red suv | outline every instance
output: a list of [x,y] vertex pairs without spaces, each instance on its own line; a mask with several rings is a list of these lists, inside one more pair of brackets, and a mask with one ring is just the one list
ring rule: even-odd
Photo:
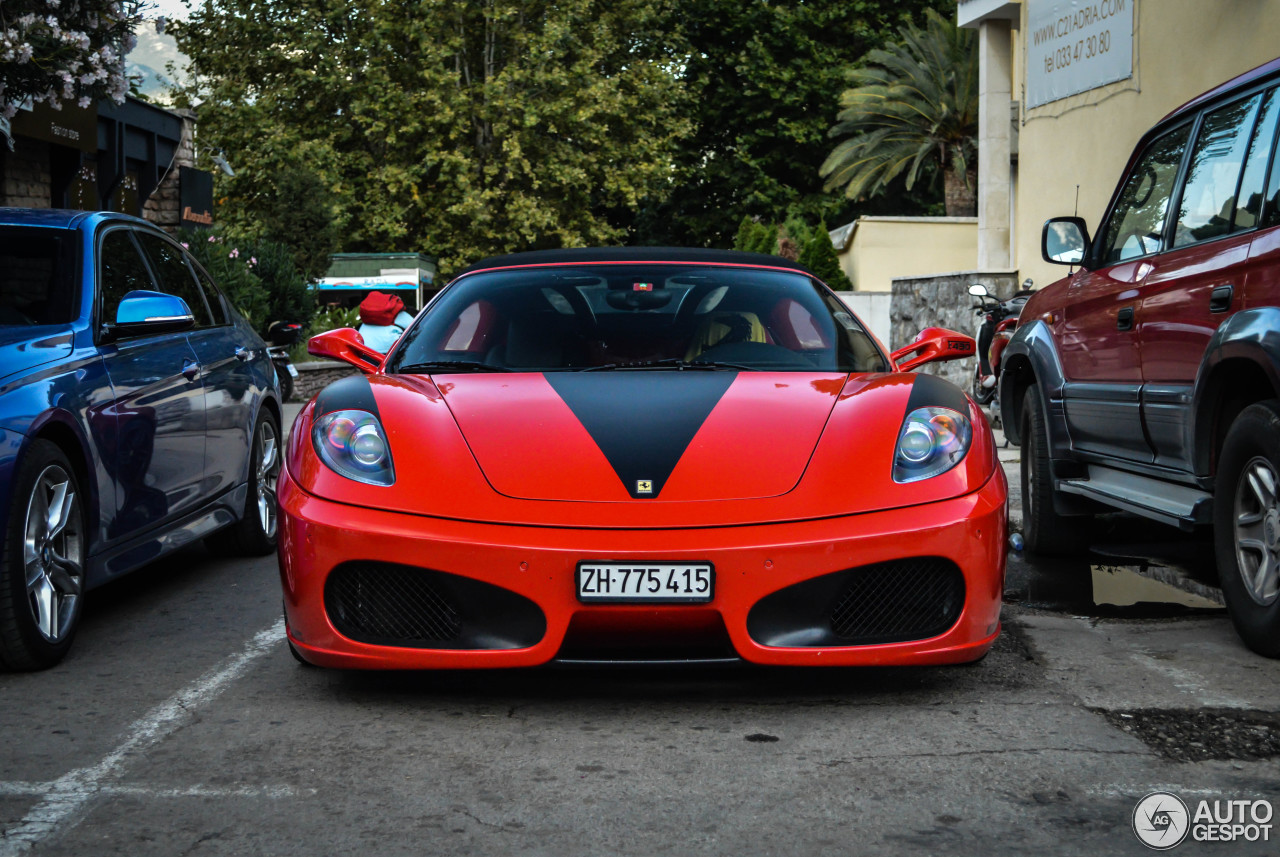
[[1027,546],[1037,553],[1062,553],[1081,543],[1089,516],[1098,511],[1120,509],[1182,527],[1213,526],[1220,580],[1231,618],[1247,646],[1269,657],[1280,655],[1280,228],[1280,163],[1275,163],[1280,112],[1280,60],[1275,60],[1200,96],[1164,118],[1140,140],[1094,237],[1079,217],[1052,218],[1044,227],[1041,252],[1048,261],[1080,268],[1030,298],[1008,350],[999,394],[1010,438],[1022,446],[1023,527]]

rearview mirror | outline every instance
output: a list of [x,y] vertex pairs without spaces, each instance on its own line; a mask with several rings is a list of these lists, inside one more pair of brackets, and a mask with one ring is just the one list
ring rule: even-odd
[[915,342],[894,351],[890,356],[896,365],[898,371],[907,372],[929,363],[946,361],[964,358],[976,354],[976,343],[973,338],[964,334],[943,328],[931,327],[923,330],[919,333]]
[[1042,256],[1044,260],[1055,264],[1078,265],[1083,262],[1089,243],[1087,227],[1083,219],[1078,217],[1056,217],[1046,222],[1042,232]]
[[341,328],[314,336],[308,342],[308,352],[312,355],[334,359],[347,363],[366,373],[374,372],[381,364],[384,358],[383,354],[364,344],[363,339],[354,328]]
[[980,297],[986,297],[989,293],[985,286],[979,282],[969,285],[968,292],[971,296]]
[[113,338],[182,331],[194,326],[195,320],[191,310],[182,298],[171,294],[142,290],[134,290],[125,294],[118,305],[114,322],[105,325],[105,330],[109,338]]

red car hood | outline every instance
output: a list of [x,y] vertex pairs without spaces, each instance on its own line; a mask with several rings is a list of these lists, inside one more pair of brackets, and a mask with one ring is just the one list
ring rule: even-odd
[[436,378],[437,386],[488,482],[499,493],[516,499],[574,501],[677,501],[730,500],[774,497],[789,492],[799,483],[845,382],[845,374],[696,371],[625,371],[502,375],[457,375]]

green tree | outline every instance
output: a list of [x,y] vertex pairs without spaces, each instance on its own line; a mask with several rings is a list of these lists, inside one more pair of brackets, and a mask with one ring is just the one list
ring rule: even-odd
[[819,221],[815,227],[811,228],[806,239],[802,244],[798,261],[812,272],[832,289],[850,292],[854,287],[841,266],[825,222]]
[[302,165],[287,165],[282,168],[269,185],[263,185],[253,190],[245,197],[242,217],[260,240],[276,241],[288,247],[293,265],[304,278],[313,281],[323,276],[329,267],[329,257],[339,246],[340,234],[330,190],[315,172]]
[[743,218],[735,237],[733,249],[751,252],[780,255],[784,244],[796,249],[796,260],[834,290],[853,290],[853,285],[841,267],[825,223],[821,221],[811,225],[797,208],[793,210],[782,224],[764,223],[750,217]]
[[835,146],[820,168],[828,189],[843,188],[845,196],[856,199],[881,193],[905,170],[908,190],[922,175],[943,174],[947,216],[972,215],[976,212],[976,162],[978,119],[978,62],[975,33],[958,28],[952,21],[929,9],[924,29],[912,25],[902,30],[902,42],[867,54],[868,67],[850,70],[848,77],[853,86],[841,95],[839,121],[830,131],[830,137],[852,136]]
[[[687,0],[676,7],[670,31],[681,34],[690,56],[681,70],[682,80],[696,107],[694,131],[677,152],[675,177],[667,193],[648,200],[633,229],[636,242],[730,247],[740,220],[746,215],[777,223],[798,207],[810,221],[846,222],[864,208],[825,192],[817,168],[830,149],[827,134],[839,94],[845,87],[845,69],[897,35],[898,29],[932,7],[954,14],[953,0]],[[930,200],[910,193],[889,208],[896,214],[922,213]]]
[[180,231],[180,239],[212,277],[229,300],[260,334],[265,334],[272,320],[295,321],[306,326],[316,313],[316,303],[307,278],[295,265],[293,249],[278,242],[231,235],[220,229],[215,231],[186,228]]
[[416,0],[314,0],[288,5],[270,0],[209,0],[176,29],[178,44],[196,68],[203,149],[223,148],[237,175],[216,177],[220,218],[240,228],[261,217],[258,195],[290,165],[305,164],[327,189],[346,251],[418,251],[436,255],[444,272],[483,255],[517,250],[618,242],[641,199],[658,195],[670,184],[673,147],[689,131],[688,102],[675,72],[685,54],[667,44],[662,30],[671,0]]

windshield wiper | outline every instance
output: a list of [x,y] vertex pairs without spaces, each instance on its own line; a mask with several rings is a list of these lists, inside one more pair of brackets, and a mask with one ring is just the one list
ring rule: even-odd
[[491,372],[511,372],[508,368],[476,361],[456,361],[442,360],[412,363],[397,367],[397,372],[406,373]]
[[666,358],[662,359],[612,363],[589,367],[579,370],[584,372],[612,370],[629,370],[663,368],[674,368],[678,370],[722,370],[726,369],[735,370],[758,371],[758,367],[749,366],[740,364],[714,361],[689,361],[679,358]]

